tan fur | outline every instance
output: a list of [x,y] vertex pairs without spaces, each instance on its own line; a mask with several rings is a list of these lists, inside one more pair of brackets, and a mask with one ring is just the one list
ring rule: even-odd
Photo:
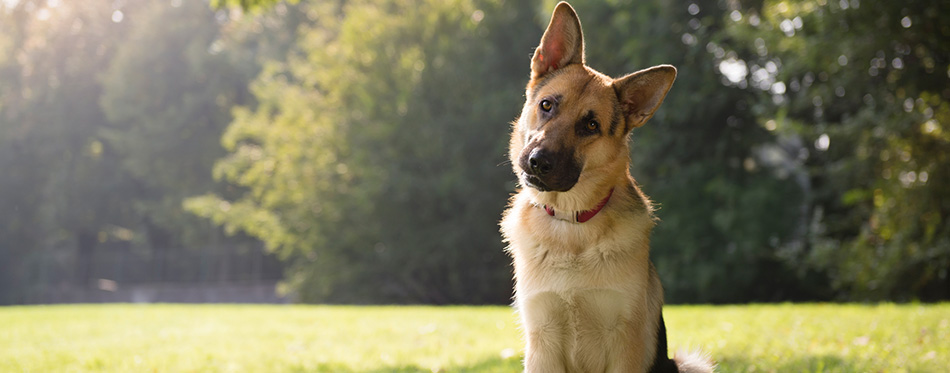
[[[526,340],[525,371],[530,372],[642,372],[650,368],[656,353],[657,330],[663,299],[662,287],[649,257],[649,235],[655,223],[651,203],[629,174],[630,166],[628,136],[631,129],[643,125],[661,103],[675,76],[672,66],[655,67],[615,80],[584,65],[582,36],[576,14],[565,2],[556,7],[550,24],[532,60],[532,78],[526,89],[527,101],[518,120],[513,123],[509,154],[515,173],[525,186],[524,171],[519,160],[534,146],[573,150],[574,157],[582,166],[578,180],[567,192],[544,191],[524,186],[513,196],[500,224],[515,269],[515,306],[520,315]],[[612,190],[613,194],[603,209],[591,220],[581,224],[551,218],[540,205],[568,211],[590,210]],[[605,135],[579,136],[575,129],[577,120],[592,111]],[[538,101],[550,95],[561,97],[556,117],[546,122],[540,116]],[[612,135],[607,128],[613,122],[618,122]]]

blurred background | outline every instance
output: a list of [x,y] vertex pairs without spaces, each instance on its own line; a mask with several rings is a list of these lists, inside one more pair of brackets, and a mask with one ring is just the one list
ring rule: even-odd
[[[509,128],[523,103],[531,55],[550,17],[555,1],[469,0],[351,0],[280,2],[269,0],[116,0],[112,1],[0,0],[0,304],[79,302],[260,302],[502,304],[510,302],[512,273],[496,223],[517,183],[505,158]],[[943,1],[795,0],[610,0],[573,3],[585,28],[587,58],[592,67],[615,77],[663,62],[678,66],[680,76],[656,117],[632,134],[633,175],[660,207],[651,253],[671,303],[727,303],[787,301],[930,301],[950,299],[950,3]]]

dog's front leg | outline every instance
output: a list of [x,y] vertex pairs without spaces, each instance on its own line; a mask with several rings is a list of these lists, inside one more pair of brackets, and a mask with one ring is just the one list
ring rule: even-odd
[[639,372],[644,371],[639,354],[641,347],[633,338],[633,326],[628,320],[632,318],[630,308],[623,295],[618,291],[606,289],[587,289],[574,296],[574,305],[577,309],[576,328],[576,341],[573,353],[573,361],[578,370],[584,372]]
[[551,373],[567,372],[565,351],[567,342],[567,334],[568,312],[565,302],[557,294],[548,292],[534,295],[527,299],[522,299],[520,310],[523,320],[527,342],[525,354],[525,372],[532,373]]

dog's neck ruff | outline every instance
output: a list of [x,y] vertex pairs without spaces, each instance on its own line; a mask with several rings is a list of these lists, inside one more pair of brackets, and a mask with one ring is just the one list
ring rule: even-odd
[[612,195],[614,189],[611,189],[607,196],[599,202],[597,206],[591,210],[581,211],[564,211],[556,210],[552,207],[545,205],[540,206],[546,211],[548,215],[560,220],[568,221],[574,223],[583,223],[588,221],[601,211],[608,202]]

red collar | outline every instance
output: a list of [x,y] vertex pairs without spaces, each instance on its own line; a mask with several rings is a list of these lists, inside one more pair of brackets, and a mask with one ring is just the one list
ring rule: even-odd
[[557,218],[557,219],[569,221],[575,223],[583,223],[594,217],[608,202],[612,195],[613,189],[611,189],[607,196],[602,200],[599,203],[594,209],[576,212],[565,212],[555,211],[554,208],[545,205],[542,206],[548,215]]

